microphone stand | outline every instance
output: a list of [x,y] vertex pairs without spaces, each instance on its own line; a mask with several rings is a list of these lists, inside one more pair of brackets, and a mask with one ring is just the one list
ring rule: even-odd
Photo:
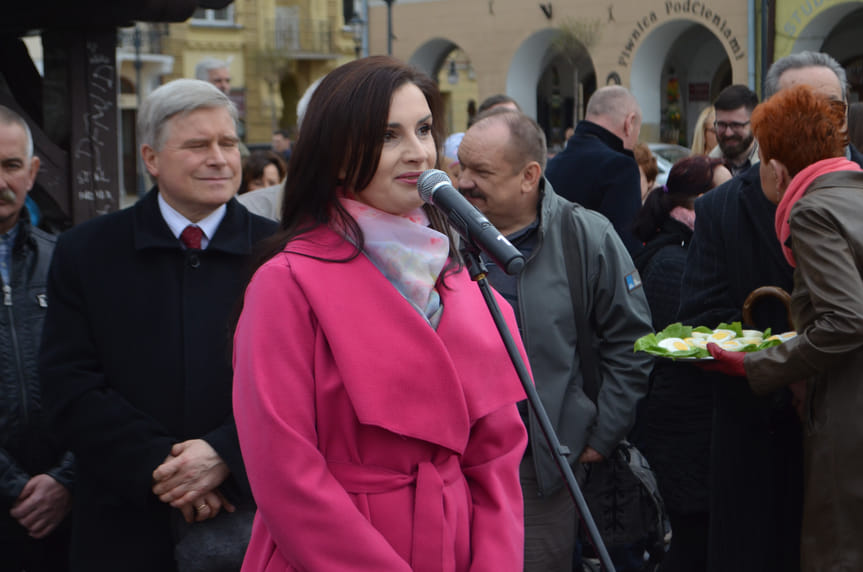
[[477,283],[507,351],[525,391],[529,403],[539,423],[540,427],[573,500],[577,513],[586,527],[603,569],[609,572],[616,572],[581,491],[566,457],[572,454],[568,447],[561,445],[515,344],[510,331],[501,313],[487,280],[487,268],[479,255],[481,250],[469,240],[463,240],[462,251],[467,261],[467,268],[472,280]]

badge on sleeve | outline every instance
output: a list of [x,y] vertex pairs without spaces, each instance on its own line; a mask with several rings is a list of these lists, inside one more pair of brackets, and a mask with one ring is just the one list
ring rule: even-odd
[[627,289],[630,292],[642,286],[642,282],[639,274],[637,270],[625,276],[625,281]]

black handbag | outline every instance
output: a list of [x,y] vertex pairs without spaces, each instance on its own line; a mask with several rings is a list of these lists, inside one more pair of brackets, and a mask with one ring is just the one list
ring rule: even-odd
[[664,504],[658,489],[656,478],[647,461],[637,448],[627,441],[622,441],[607,460],[587,465],[587,479],[583,489],[584,496],[604,543],[608,546],[644,545],[653,562],[659,562],[664,554],[667,517]]
[[247,501],[243,503],[234,503],[237,509],[232,513],[223,510],[214,518],[199,522],[187,523],[179,510],[172,510],[172,530],[174,541],[174,553],[178,572],[239,572],[250,538],[256,508],[253,502]]

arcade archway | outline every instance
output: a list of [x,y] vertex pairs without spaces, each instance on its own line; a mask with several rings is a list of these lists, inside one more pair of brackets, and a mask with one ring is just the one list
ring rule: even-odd
[[477,104],[479,91],[472,63],[468,54],[452,41],[442,38],[436,38],[425,43],[414,53],[409,62],[437,80],[445,107],[445,115],[444,122],[448,133],[464,131],[472,112]]
[[689,146],[694,123],[702,109],[709,105],[721,89],[731,83],[731,67],[727,52],[719,39],[706,26],[684,19],[667,22],[651,31],[639,48],[634,58],[630,78],[630,89],[639,102],[643,114],[642,141],[664,141]]

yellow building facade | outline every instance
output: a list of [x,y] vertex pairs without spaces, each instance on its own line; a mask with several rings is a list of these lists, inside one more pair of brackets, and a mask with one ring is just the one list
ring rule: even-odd
[[[764,69],[779,57],[805,50],[823,51],[834,57],[847,69],[850,101],[863,100],[863,47],[858,38],[863,29],[863,0],[634,0],[550,2],[528,3],[518,0],[396,0],[389,11],[383,0],[368,0],[370,53],[386,53],[388,19],[391,14],[393,55],[419,66],[438,78],[450,107],[447,118],[451,131],[463,130],[466,100],[478,102],[491,94],[504,93],[512,97],[545,128],[550,144],[561,143],[563,129],[582,117],[585,101],[597,87],[617,83],[629,87],[640,103],[644,114],[643,140],[688,143],[697,114],[714,99],[722,88],[733,83],[745,84],[760,93]],[[447,83],[452,62],[457,62],[459,82]],[[463,83],[465,69],[470,70],[470,82]],[[561,43],[561,33],[571,39]]]
[[165,52],[174,58],[173,72],[165,78],[194,77],[195,66],[202,58],[213,57],[228,62],[232,80],[231,96],[237,105],[243,122],[244,140],[251,144],[269,143],[274,129],[293,127],[296,123],[296,104],[309,85],[332,69],[354,56],[354,46],[351,34],[344,21],[342,3],[335,0],[236,0],[230,6],[220,10],[199,9],[189,21],[170,25]]
[[[393,55],[419,67],[438,79],[447,111],[444,121],[449,132],[463,131],[474,109],[487,96],[501,92],[510,96],[544,127],[551,147],[562,145],[565,129],[581,119],[588,96],[602,85],[620,84],[629,88],[641,104],[643,116],[642,140],[690,144],[694,120],[724,86],[739,82],[760,92],[764,52],[767,64],[784,55],[808,49],[830,53],[847,69],[851,101],[863,100],[863,47],[856,40],[863,27],[863,0],[776,0],[762,16],[762,0],[616,0],[600,3],[587,1],[526,3],[521,0],[395,0],[389,11],[384,0],[356,0],[357,11],[366,18],[364,48],[371,54],[387,54],[387,19],[391,15]],[[194,76],[194,67],[203,56],[228,60],[232,76],[232,96],[240,109],[247,144],[269,143],[273,129],[292,127],[296,122],[296,103],[308,87],[329,71],[355,57],[355,41],[348,26],[346,0],[236,0],[224,10],[198,10],[188,22],[161,26],[150,37],[160,37],[158,54],[140,55],[144,96],[162,80]],[[134,118],[136,70],[128,41],[119,65],[122,91],[120,105],[126,125]],[[561,33],[570,41],[560,43]]]
[[[517,100],[525,112],[545,127],[550,144],[560,143],[565,129],[583,116],[585,101],[596,88],[617,83],[629,87],[642,105],[644,118],[643,139],[688,143],[696,116],[727,84],[740,83],[755,86],[759,60],[756,37],[758,16],[749,0],[634,0],[525,3],[521,0],[397,0],[392,4],[393,54],[440,77],[452,51],[457,49],[475,79],[477,100],[502,92]],[[369,0],[369,41],[371,53],[385,53],[388,10],[383,1]],[[558,38],[563,30],[572,40],[562,45]]]

